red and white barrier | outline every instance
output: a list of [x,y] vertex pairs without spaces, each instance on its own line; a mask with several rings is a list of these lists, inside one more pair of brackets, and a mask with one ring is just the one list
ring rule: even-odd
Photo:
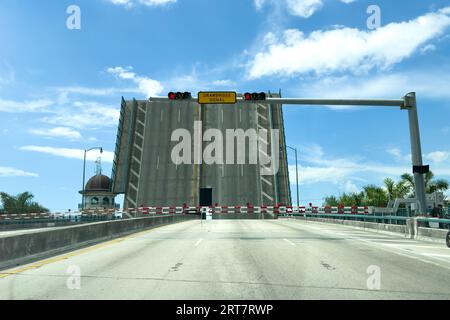
[[[322,215],[331,214],[362,215],[366,215],[370,214],[370,210],[368,206],[348,207],[341,206],[335,207],[327,206],[323,207],[311,206],[286,206],[282,205],[270,206],[265,205],[259,206],[255,206],[251,204],[244,206],[220,206],[216,204],[215,206],[207,207],[214,214],[218,214],[222,215],[233,214],[243,215],[254,214],[288,215],[297,214],[303,215],[306,214],[318,214]],[[69,215],[87,217],[101,217],[107,215],[111,216],[116,212],[122,210],[110,209],[89,209],[82,212],[58,213],[40,213],[18,214],[6,214],[0,215],[0,221],[13,220],[32,220],[55,218],[63,217]],[[136,208],[128,208],[121,211],[134,217],[140,217],[156,215],[168,215],[194,213],[200,213],[204,207],[196,206],[186,206],[188,205],[178,206],[173,205],[171,206],[143,206]]]

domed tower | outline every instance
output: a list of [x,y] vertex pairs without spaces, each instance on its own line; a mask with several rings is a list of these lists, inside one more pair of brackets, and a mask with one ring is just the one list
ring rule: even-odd
[[103,174],[97,174],[89,179],[85,186],[85,190],[80,191],[84,198],[84,209],[106,209],[115,208],[115,204],[114,200],[115,196],[111,191],[111,179]]

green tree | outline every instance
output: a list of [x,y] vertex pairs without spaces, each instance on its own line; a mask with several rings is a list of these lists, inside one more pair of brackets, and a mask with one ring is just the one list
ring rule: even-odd
[[[426,193],[433,193],[437,191],[446,192],[449,188],[449,184],[447,180],[441,179],[434,180],[434,173],[430,170],[424,177],[425,183],[425,187]],[[408,173],[404,173],[401,177],[402,181],[407,185],[409,186],[411,190],[409,196],[414,197],[415,184],[413,175]]]
[[[401,198],[414,197],[414,176],[405,172],[401,177],[400,181],[396,182],[390,178],[386,178],[384,181],[384,188],[373,185],[368,185],[363,187],[363,191],[359,193],[344,193],[338,198],[331,196],[325,198],[324,205],[333,206],[341,205],[348,206],[365,206],[386,207],[389,200],[393,200],[397,198]],[[434,179],[434,175],[431,171],[425,175],[425,185],[427,193],[432,193],[436,191],[446,192],[449,188],[449,182],[443,179]]]
[[18,195],[14,196],[4,192],[0,192],[0,197],[2,204],[3,209],[3,213],[14,214],[29,213],[33,213],[48,212],[49,210],[36,202],[33,202],[34,195],[32,193],[28,192],[19,193]]
[[388,200],[393,200],[397,198],[406,198],[411,191],[411,185],[410,183],[403,180],[401,180],[397,183],[392,179],[387,177],[384,181],[384,185],[386,189],[388,196]]
[[333,195],[331,196],[325,197],[323,206],[330,206],[335,207],[339,205],[339,202],[335,195],[334,197]]
[[388,195],[387,191],[380,187],[373,185],[368,185],[364,187],[363,187],[365,198],[365,205],[369,206],[380,207],[386,207],[388,202]]

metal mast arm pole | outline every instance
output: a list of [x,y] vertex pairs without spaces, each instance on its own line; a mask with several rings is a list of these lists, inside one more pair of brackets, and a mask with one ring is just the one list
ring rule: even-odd
[[[411,146],[411,150],[412,162],[413,166],[420,167],[424,166],[423,165],[421,143],[416,99],[416,95],[414,92],[406,95],[404,108],[408,110],[409,125]],[[426,216],[427,212],[424,175],[418,172],[414,172],[415,192],[416,199],[419,203],[419,214]]]

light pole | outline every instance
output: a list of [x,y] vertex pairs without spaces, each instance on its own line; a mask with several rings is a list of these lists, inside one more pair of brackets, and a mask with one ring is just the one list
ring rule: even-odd
[[297,148],[292,147],[288,146],[285,146],[288,148],[292,150],[294,150],[295,154],[296,170],[296,183],[297,201],[297,207],[299,207],[299,193],[298,176],[298,163],[297,152]]
[[103,149],[102,147],[94,147],[86,150],[84,150],[84,155],[83,170],[83,174],[82,195],[82,211],[84,210],[85,206],[85,195],[84,197],[85,189],[85,170],[86,156],[87,152],[88,152],[95,149],[99,149],[102,155]]

